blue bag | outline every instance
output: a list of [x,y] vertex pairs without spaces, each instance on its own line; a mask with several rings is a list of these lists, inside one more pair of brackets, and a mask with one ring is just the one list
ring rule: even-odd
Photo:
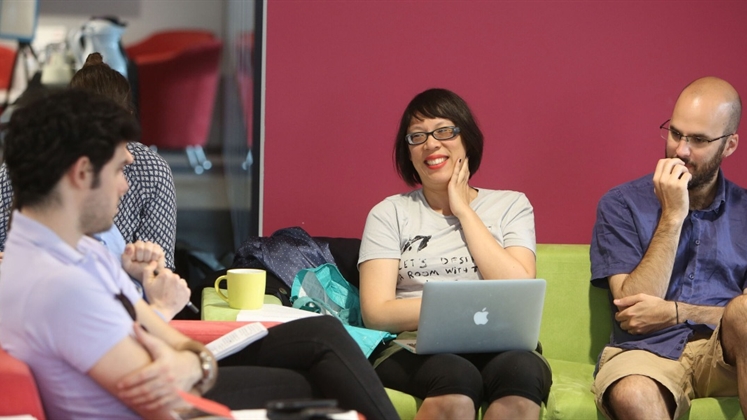
[[393,339],[396,335],[388,332],[368,329],[363,325],[360,307],[359,290],[343,278],[336,265],[327,263],[314,268],[304,269],[298,272],[294,279],[291,291],[291,297],[292,307],[332,316],[339,319],[367,357],[371,354],[379,343]]

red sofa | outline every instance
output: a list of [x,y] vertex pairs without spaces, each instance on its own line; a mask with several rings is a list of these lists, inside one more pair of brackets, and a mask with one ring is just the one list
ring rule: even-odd
[[[11,356],[0,347],[0,416],[7,416],[29,414],[40,420],[46,419],[34,378],[28,366],[23,362]],[[245,322],[215,321],[198,321],[176,320],[170,323],[175,328],[190,337],[203,343],[207,343],[247,323]],[[278,324],[274,322],[265,322],[264,326],[269,327]]]
[[7,47],[0,45],[0,114],[4,109],[9,102],[10,86],[16,62],[16,51]]
[[14,358],[0,348],[0,416],[9,416],[14,415],[29,414],[41,420],[46,418],[42,406],[34,379],[27,365],[23,362]]

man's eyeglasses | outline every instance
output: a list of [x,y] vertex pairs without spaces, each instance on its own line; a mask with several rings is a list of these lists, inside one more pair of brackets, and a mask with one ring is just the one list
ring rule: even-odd
[[429,136],[433,136],[433,138],[440,141],[452,139],[458,135],[461,131],[459,127],[451,126],[446,127],[442,127],[429,132],[418,132],[407,134],[405,138],[409,145],[417,145],[426,142]]
[[728,134],[712,139],[699,135],[693,135],[687,136],[672,128],[669,125],[670,120],[666,120],[660,127],[661,137],[666,140],[671,140],[678,143],[683,139],[688,143],[690,147],[697,148],[702,148],[715,141],[723,139],[735,134],[735,133]]

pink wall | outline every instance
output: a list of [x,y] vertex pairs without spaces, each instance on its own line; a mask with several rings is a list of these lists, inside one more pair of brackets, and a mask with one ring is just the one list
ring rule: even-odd
[[[668,118],[679,91],[693,79],[706,75],[722,76],[747,98],[747,1],[429,1],[301,1],[269,1],[267,27],[265,179],[263,234],[268,235],[279,228],[298,225],[315,235],[360,237],[368,210],[385,197],[408,189],[393,169],[391,149],[400,115],[413,95],[433,86],[454,90],[469,103],[487,137],[482,166],[472,181],[478,187],[524,191],[534,206],[538,243],[589,243],[598,198],[611,187],[652,171],[664,151],[657,127]],[[723,164],[727,177],[747,187],[747,144]]]

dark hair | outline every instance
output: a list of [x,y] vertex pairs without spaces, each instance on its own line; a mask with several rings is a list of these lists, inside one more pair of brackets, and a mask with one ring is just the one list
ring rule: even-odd
[[446,89],[429,89],[414,97],[403,113],[394,146],[394,159],[397,170],[401,178],[410,186],[421,184],[421,180],[410,159],[410,147],[405,138],[409,127],[413,118],[420,120],[427,118],[442,118],[450,120],[461,129],[460,134],[469,162],[470,177],[475,174],[479,167],[482,158],[484,137],[475,120],[466,102],[456,94]]
[[82,68],[75,73],[70,83],[70,87],[90,91],[112,99],[130,112],[134,112],[134,107],[132,101],[131,89],[127,78],[103,62],[101,54],[97,53],[91,53],[87,58]]
[[4,157],[14,194],[14,207],[19,210],[26,206],[44,205],[50,198],[50,194],[64,174],[80,157],[85,156],[91,160],[96,181],[102,167],[113,157],[116,147],[123,142],[138,139],[139,127],[133,116],[116,103],[105,97],[86,91],[72,89],[50,95],[14,111],[8,124],[4,147]]

